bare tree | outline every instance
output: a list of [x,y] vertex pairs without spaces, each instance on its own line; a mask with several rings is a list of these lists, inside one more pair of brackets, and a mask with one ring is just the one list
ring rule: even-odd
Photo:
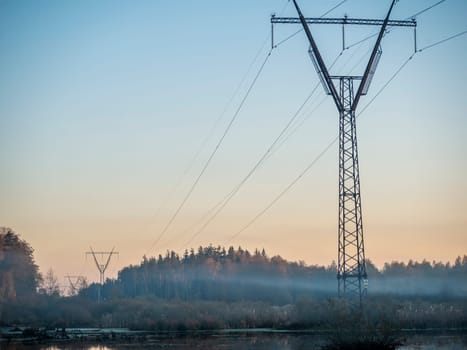
[[58,278],[56,277],[52,268],[49,268],[43,279],[43,281],[41,291],[45,294],[51,296],[60,296],[60,287],[58,282]]

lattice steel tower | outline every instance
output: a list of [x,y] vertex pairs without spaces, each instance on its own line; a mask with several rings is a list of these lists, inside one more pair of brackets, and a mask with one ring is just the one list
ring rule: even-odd
[[[111,259],[113,255],[118,255],[119,253],[114,251],[115,247],[109,252],[100,251],[102,252],[95,252],[90,246],[90,251],[86,252],[86,256],[91,254],[93,258],[100,275],[100,282],[98,286],[98,302],[100,303],[102,299],[102,293],[101,289],[104,284],[105,280],[105,273],[109,265]],[[100,256],[100,259],[97,257]]]
[[[281,17],[272,16],[271,23],[301,23],[308,39],[310,46],[309,53],[322,84],[327,94],[332,96],[339,113],[339,209],[338,232],[338,295],[348,299],[361,301],[366,292],[367,274],[366,269],[362,217],[356,126],[356,116],[355,111],[361,96],[366,94],[382,52],[380,45],[387,26],[397,26],[416,27],[416,20],[404,21],[388,20],[396,0],[393,0],[384,20],[344,18],[305,18],[295,0],[293,0],[299,18]],[[344,25],[374,25],[381,26],[376,42],[364,73],[362,76],[331,76],[323,60],[309,28],[308,23],[323,24],[341,24],[344,31]],[[354,82],[359,82],[358,89],[354,92]],[[337,88],[334,82],[338,83]]]

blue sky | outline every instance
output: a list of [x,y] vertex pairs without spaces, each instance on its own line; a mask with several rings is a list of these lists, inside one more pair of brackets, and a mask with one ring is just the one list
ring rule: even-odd
[[[121,256],[114,269],[138,261],[155,240],[193,182],[236,109],[269,49],[270,13],[295,16],[293,6],[285,1],[32,1],[0,1],[0,160],[3,167],[0,184],[0,224],[13,228],[35,247],[37,260],[44,272],[49,266],[61,273],[78,273],[89,245],[100,251],[116,247]],[[358,119],[358,133],[367,256],[378,263],[394,259],[422,258],[448,260],[466,252],[467,172],[466,112],[467,35],[419,53]],[[307,53],[308,45],[303,32],[275,49],[237,119],[189,201],[152,253],[157,254],[171,248],[182,252],[194,230],[183,233],[244,176],[270,144],[319,81]],[[289,259],[326,264],[336,258],[337,194],[337,147],[333,147],[281,201],[232,243],[252,249],[259,246]],[[258,171],[208,228],[189,244],[226,244],[227,238],[245,224],[279,192],[337,135],[337,112],[329,97]],[[448,0],[417,18],[419,48],[467,29],[467,3],[462,0]],[[382,58],[368,95],[360,101],[363,108],[403,62],[413,53],[413,32],[409,29],[396,29],[384,37]],[[348,0],[328,16],[372,17],[383,18],[390,1]],[[311,26],[326,62],[330,63],[341,49],[340,27]],[[358,63],[371,47],[371,39],[352,50],[347,50],[336,64],[334,74],[344,74],[355,65],[354,75],[364,66]],[[391,18],[404,19],[436,1],[399,0]],[[317,17],[340,1],[304,1],[299,1],[305,16]],[[374,32],[375,28],[347,28],[348,44]],[[286,37],[300,27],[285,25],[275,27],[276,40]],[[320,86],[305,110],[310,111],[324,99]],[[210,131],[214,130],[191,168],[185,171]],[[89,262],[83,266],[92,278],[93,269]],[[245,75],[246,79],[232,100],[234,92]]]

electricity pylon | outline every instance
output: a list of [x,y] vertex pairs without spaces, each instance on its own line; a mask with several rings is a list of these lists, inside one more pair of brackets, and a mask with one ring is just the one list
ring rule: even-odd
[[[272,16],[271,23],[301,23],[310,44],[309,53],[316,70],[326,93],[332,96],[339,113],[339,208],[338,231],[338,295],[352,301],[357,299],[361,306],[363,296],[366,294],[367,278],[363,231],[358,155],[357,148],[356,119],[355,111],[362,95],[366,95],[382,53],[381,46],[381,41],[388,25],[393,26],[417,27],[414,19],[407,21],[388,20],[396,0],[392,0],[389,10],[384,20],[374,19],[334,18],[304,18],[296,0],[292,0],[299,17],[295,18]],[[324,24],[341,24],[343,29],[343,44],[344,42],[344,25],[376,25],[381,26],[378,36],[365,70],[363,76],[334,76],[330,75],[309,28],[309,23]],[[358,90],[354,92],[355,81],[359,81]],[[337,88],[334,82],[338,83]]]
[[[101,289],[105,281],[105,272],[110,262],[112,256],[114,255],[118,255],[119,253],[118,252],[114,252],[114,248],[109,252],[94,252],[91,246],[90,248],[90,252],[86,252],[86,256],[90,254],[92,255],[96,266],[97,267],[100,274],[100,281],[98,289],[98,302],[102,301],[101,300]],[[97,256],[98,256],[100,255],[101,260],[104,261],[103,263],[98,260]]]
[[66,275],[65,278],[67,279],[69,284],[68,293],[73,296],[78,294],[81,289],[88,283],[86,283],[86,279],[84,276],[80,275]]

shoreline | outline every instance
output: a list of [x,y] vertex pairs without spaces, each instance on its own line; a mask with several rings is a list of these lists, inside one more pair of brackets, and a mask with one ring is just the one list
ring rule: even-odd
[[[152,331],[132,330],[125,328],[75,328],[53,329],[20,327],[0,327],[0,344],[44,345],[65,344],[93,344],[122,346],[128,343],[151,343],[171,339],[196,338],[203,338],[219,336],[231,337],[246,336],[306,336],[320,338],[328,336],[336,332],[336,330],[328,329],[285,329],[263,328],[249,328],[227,329],[169,331]],[[467,328],[416,328],[410,329],[392,330],[397,337],[412,337],[421,336],[425,337],[446,336],[467,336]]]

